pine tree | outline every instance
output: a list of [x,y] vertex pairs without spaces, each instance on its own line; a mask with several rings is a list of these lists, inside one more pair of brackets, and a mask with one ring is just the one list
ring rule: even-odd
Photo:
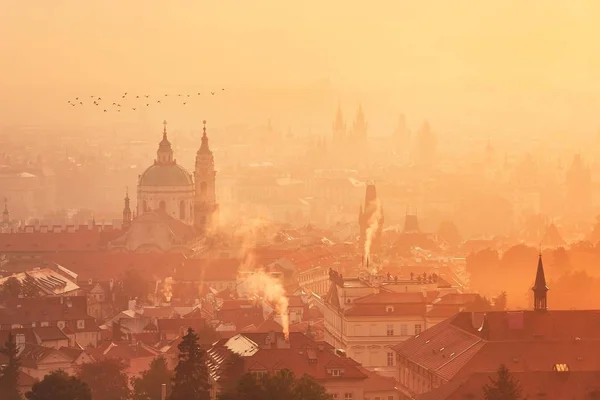
[[132,380],[132,384],[134,389],[133,400],[161,400],[162,384],[167,384],[167,396],[169,395],[172,376],[172,372],[168,369],[166,361],[164,357],[158,357],[151,362],[150,368],[142,373],[141,377],[137,377]]
[[522,390],[518,381],[513,377],[511,373],[505,365],[501,365],[498,370],[498,378],[495,380],[490,378],[491,384],[486,384],[483,388],[485,400],[517,400],[522,399]]
[[45,376],[43,380],[34,384],[31,391],[26,394],[26,399],[31,400],[92,400],[91,392],[88,386],[79,379],[75,377],[67,375],[64,371],[54,371]]
[[0,395],[2,400],[20,400],[21,396],[19,392],[19,373],[20,361],[18,357],[18,349],[13,335],[9,332],[8,338],[3,348],[0,349],[0,353],[7,357],[7,365],[0,367]]
[[179,362],[175,369],[175,374],[173,380],[172,391],[169,400],[210,400],[210,394],[209,390],[211,386],[208,380],[208,371],[205,360],[205,353],[198,344],[198,337],[190,327],[187,333],[178,347],[179,351]]
[[119,359],[105,359],[105,360],[89,363],[85,363],[79,366],[78,376],[90,389],[94,400],[126,400],[130,398],[129,380],[125,371],[127,364]]

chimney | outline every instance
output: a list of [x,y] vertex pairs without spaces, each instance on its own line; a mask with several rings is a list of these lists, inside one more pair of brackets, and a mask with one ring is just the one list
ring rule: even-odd
[[166,384],[163,383],[161,386],[161,400],[166,400],[166,396],[167,390]]

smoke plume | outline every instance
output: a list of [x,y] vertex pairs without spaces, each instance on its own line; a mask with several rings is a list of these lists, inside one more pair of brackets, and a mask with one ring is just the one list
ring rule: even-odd
[[174,281],[172,277],[167,277],[164,281],[162,287],[162,294],[167,302],[171,302],[170,301],[172,297],[172,286]]
[[381,211],[381,204],[378,198],[368,203],[365,209],[365,214],[368,215],[367,223],[367,227],[365,231],[364,254],[364,261],[368,263],[370,258],[371,248],[374,236],[378,231],[380,229],[379,222],[382,216]]
[[284,288],[278,280],[261,270],[259,270],[249,275],[247,280],[250,290],[264,296],[266,300],[274,304],[278,313],[280,314],[283,328],[283,333],[286,340],[289,339],[289,324],[288,305],[289,301]]

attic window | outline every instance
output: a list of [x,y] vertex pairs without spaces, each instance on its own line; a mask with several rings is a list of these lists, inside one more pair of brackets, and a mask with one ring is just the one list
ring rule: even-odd
[[392,306],[386,306],[386,311],[387,313],[391,313],[394,312],[394,307]]
[[342,375],[342,370],[340,369],[331,369],[330,372],[331,376],[338,377]]
[[561,372],[569,372],[569,368],[568,364],[555,364],[553,368],[554,371]]

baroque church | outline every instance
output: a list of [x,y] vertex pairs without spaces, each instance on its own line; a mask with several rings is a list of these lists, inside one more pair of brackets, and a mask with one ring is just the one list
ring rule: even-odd
[[126,233],[110,244],[111,250],[142,252],[172,252],[193,253],[208,233],[218,222],[218,208],[215,185],[216,174],[213,154],[209,147],[205,120],[200,147],[196,154],[195,169],[193,174],[177,163],[167,133],[167,124],[165,120],[161,141],[158,147],[156,160],[138,177],[136,213],[131,212],[129,193],[125,198],[125,206],[123,212],[123,226],[127,229]]

